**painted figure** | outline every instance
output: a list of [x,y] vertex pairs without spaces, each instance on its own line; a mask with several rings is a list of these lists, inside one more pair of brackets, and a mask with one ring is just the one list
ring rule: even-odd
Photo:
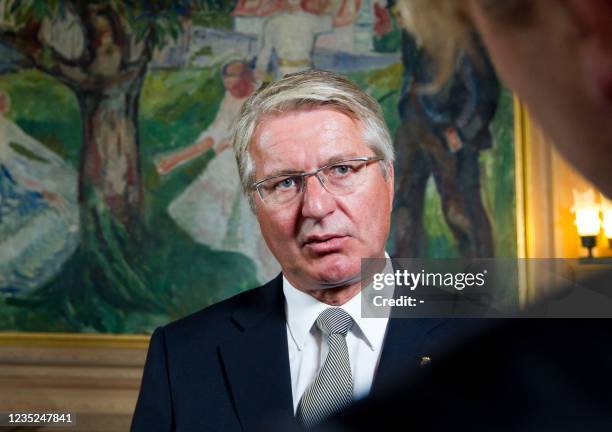
[[37,287],[55,275],[77,246],[79,235],[78,231],[77,180],[76,172],[57,155],[28,135],[17,125],[4,116],[10,111],[10,100],[8,95],[0,90],[0,291],[15,294]]
[[483,61],[475,62],[465,53],[460,57],[451,77],[442,88],[430,92],[423,88],[432,82],[435,75],[429,60],[410,33],[404,30],[402,40],[402,59],[404,66],[404,79],[399,108],[402,123],[396,134],[395,143],[397,154],[397,187],[398,191],[394,213],[396,222],[395,243],[395,255],[402,257],[426,257],[426,235],[423,223],[423,211],[426,187],[429,176],[433,176],[441,201],[444,217],[456,241],[460,255],[466,257],[492,257],[494,253],[491,225],[481,198],[479,158],[480,151],[491,148],[492,140],[489,125],[496,111],[499,94],[499,86],[493,69],[483,51],[478,57]]
[[255,90],[256,86],[252,71],[244,61],[232,61],[224,66],[222,72],[224,85],[226,92],[219,109],[212,123],[200,135],[192,145],[175,152],[161,156],[156,162],[156,169],[160,175],[165,175],[177,167],[212,149],[216,155],[192,184],[187,187],[169,206],[168,211],[173,220],[195,240],[216,249],[243,253],[255,263],[257,270],[257,276],[260,281],[268,280],[278,274],[280,268],[269,251],[262,238],[258,224],[241,190],[235,156],[230,144],[231,126],[237,116],[244,101]]
[[299,0],[288,0],[286,8],[266,19],[261,37],[261,48],[257,56],[256,75],[260,78],[265,78],[274,52],[277,66],[275,72],[276,79],[290,73],[298,72],[312,68],[312,53],[317,35],[331,31],[333,23],[332,15],[318,15],[304,11]]

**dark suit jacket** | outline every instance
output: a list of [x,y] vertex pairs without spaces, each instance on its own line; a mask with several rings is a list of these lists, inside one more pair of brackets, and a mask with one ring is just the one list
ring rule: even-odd
[[[132,423],[132,431],[241,431],[257,430],[263,425],[286,424],[287,419],[293,419],[293,408],[283,288],[280,275],[266,285],[240,294],[166,326],[157,329],[152,336],[145,366],[140,393]],[[469,327],[468,320],[417,319],[390,319],[377,373],[374,379],[371,394],[377,394],[396,381],[398,374],[408,371],[418,372],[425,356],[435,360],[440,352],[452,346]]]

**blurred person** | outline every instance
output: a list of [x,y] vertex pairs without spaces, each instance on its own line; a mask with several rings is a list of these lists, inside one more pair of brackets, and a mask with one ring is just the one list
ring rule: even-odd
[[522,100],[535,120],[542,128],[562,155],[607,196],[612,196],[612,183],[609,176],[612,157],[610,147],[612,137],[612,3],[607,0],[466,0],[462,1],[442,0],[402,0],[398,6],[407,9],[412,18],[410,26],[418,33],[421,42],[438,60],[442,81],[449,76],[458,48],[464,46],[470,49],[470,33],[476,28],[500,77]]
[[[609,390],[612,383],[612,323],[610,319],[515,319],[494,326],[450,354],[430,362],[425,373],[399,381],[396,391],[355,405],[321,429],[341,431],[397,428],[397,420],[429,430],[564,431],[569,430],[608,431],[612,429],[612,395]],[[469,48],[468,35],[474,28],[479,33],[500,76],[526,104],[534,118],[568,161],[607,195],[612,195],[611,147],[612,143],[612,2],[605,0],[401,0],[399,6],[407,11],[421,42],[437,59],[442,82],[449,76],[458,48]],[[612,272],[606,270],[588,281],[588,285],[604,296],[612,284]]]

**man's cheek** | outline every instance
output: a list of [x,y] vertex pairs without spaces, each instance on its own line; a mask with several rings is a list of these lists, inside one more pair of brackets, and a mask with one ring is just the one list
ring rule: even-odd
[[284,224],[269,222],[271,221],[263,221],[261,225],[260,224],[262,234],[266,242],[270,242],[277,246],[277,248],[290,247],[294,242],[295,236],[293,227]]

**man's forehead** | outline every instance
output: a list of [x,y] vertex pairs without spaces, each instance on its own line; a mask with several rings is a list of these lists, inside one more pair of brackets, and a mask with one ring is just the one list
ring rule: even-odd
[[303,148],[306,144],[310,150],[323,144],[348,146],[357,145],[362,141],[362,126],[359,121],[335,109],[327,109],[323,107],[312,109],[298,110],[270,115],[260,121],[255,131],[253,142],[257,152],[276,152],[281,147],[296,147]]
[[304,116],[297,113],[290,113],[286,116],[276,116],[263,122],[259,126],[250,150],[251,154],[258,162],[257,171],[267,174],[277,170],[296,171],[302,171],[312,169],[312,165],[318,165],[354,157],[364,156],[368,149],[363,137],[362,129],[359,123],[346,115],[334,110],[321,110],[326,112],[319,112],[312,116]]

